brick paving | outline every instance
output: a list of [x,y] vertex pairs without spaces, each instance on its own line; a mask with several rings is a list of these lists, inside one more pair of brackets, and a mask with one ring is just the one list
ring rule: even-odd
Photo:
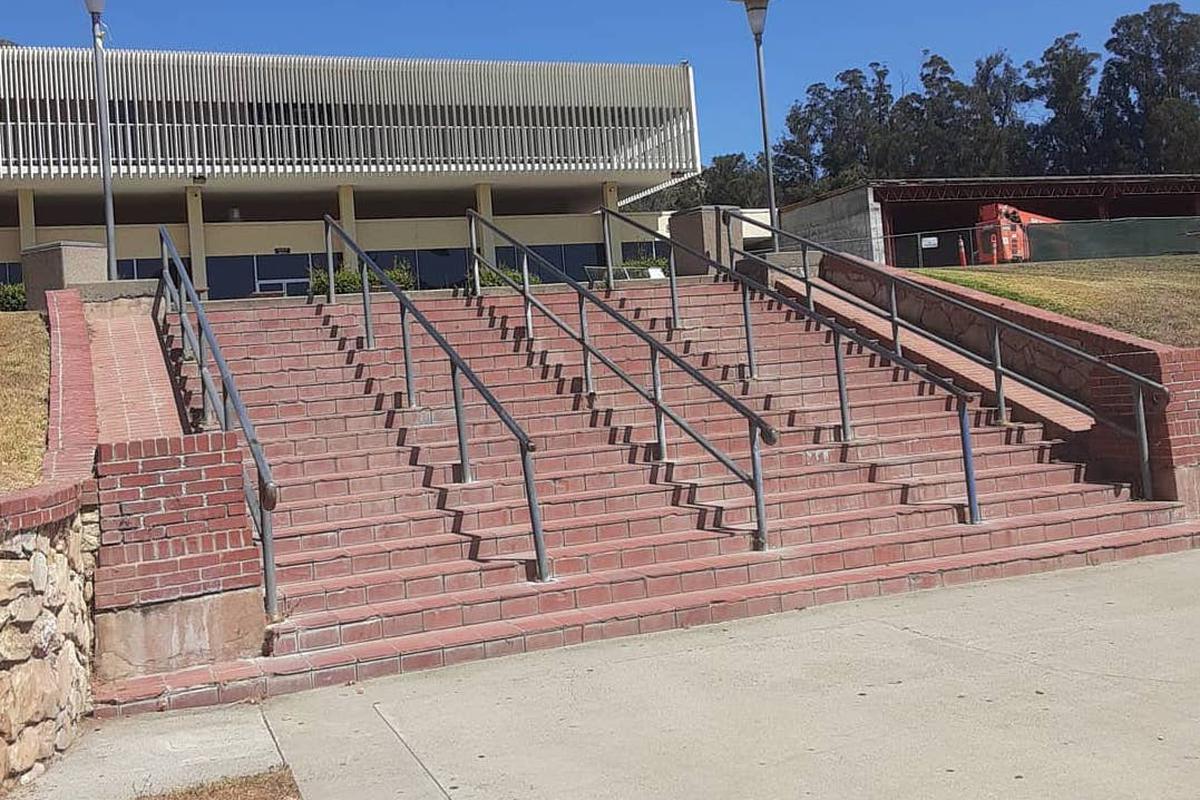
[[172,387],[151,316],[142,309],[131,309],[127,316],[89,314],[88,324],[91,343],[100,443],[119,443],[180,436],[183,431]]

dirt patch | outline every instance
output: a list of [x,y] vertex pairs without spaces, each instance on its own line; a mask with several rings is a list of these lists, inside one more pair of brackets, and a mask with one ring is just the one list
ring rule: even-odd
[[48,332],[40,314],[33,312],[10,312],[0,314],[0,493],[26,488],[39,483],[45,446],[48,410],[49,346]]
[[290,771],[286,768],[248,777],[229,779],[163,794],[153,795],[139,795],[138,800],[300,800],[300,793]]
[[1200,255],[1060,262],[979,269],[942,268],[919,270],[921,274],[1168,344],[1184,347],[1200,346]]

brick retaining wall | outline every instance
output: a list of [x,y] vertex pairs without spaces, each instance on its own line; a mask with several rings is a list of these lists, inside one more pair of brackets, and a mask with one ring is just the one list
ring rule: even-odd
[[[1170,400],[1149,392],[1145,397],[1152,466],[1158,496],[1185,501],[1193,514],[1200,514],[1200,348],[1174,347],[995,296],[877,264],[846,254],[838,257],[826,256],[821,265],[821,278],[883,309],[888,308],[888,274],[894,274],[1071,345],[1167,386]],[[1128,380],[1028,336],[1008,331],[1003,334],[1001,352],[1004,365],[1096,410],[1129,428],[1134,428],[1133,401]],[[987,358],[991,357],[991,325],[977,315],[903,284],[897,284],[897,304],[901,317]],[[1084,442],[1090,457],[1116,477],[1132,480],[1136,475],[1135,443],[1104,425],[1096,425]]]
[[101,544],[96,581],[96,609],[110,610],[261,586],[263,564],[252,534],[243,491],[243,457],[235,434],[216,433],[100,446],[97,460],[98,490],[101,514]]

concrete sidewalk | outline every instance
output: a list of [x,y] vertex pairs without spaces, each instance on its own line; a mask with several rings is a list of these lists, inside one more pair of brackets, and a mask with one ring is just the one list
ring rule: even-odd
[[123,800],[136,792],[263,770],[284,760],[292,767],[305,799],[462,798],[837,798],[1195,798],[1200,777],[1200,552],[844,604],[790,614],[538,653],[280,698],[262,705],[137,719],[101,726],[20,798]]

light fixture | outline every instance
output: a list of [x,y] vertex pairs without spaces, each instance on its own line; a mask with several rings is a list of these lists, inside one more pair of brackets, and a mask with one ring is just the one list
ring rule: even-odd
[[753,34],[756,38],[761,38],[765,30],[766,17],[769,0],[734,0],[732,1],[744,4],[746,10],[751,30]]
[[103,14],[106,4],[106,0],[85,0],[85,5],[89,13],[93,15]]

